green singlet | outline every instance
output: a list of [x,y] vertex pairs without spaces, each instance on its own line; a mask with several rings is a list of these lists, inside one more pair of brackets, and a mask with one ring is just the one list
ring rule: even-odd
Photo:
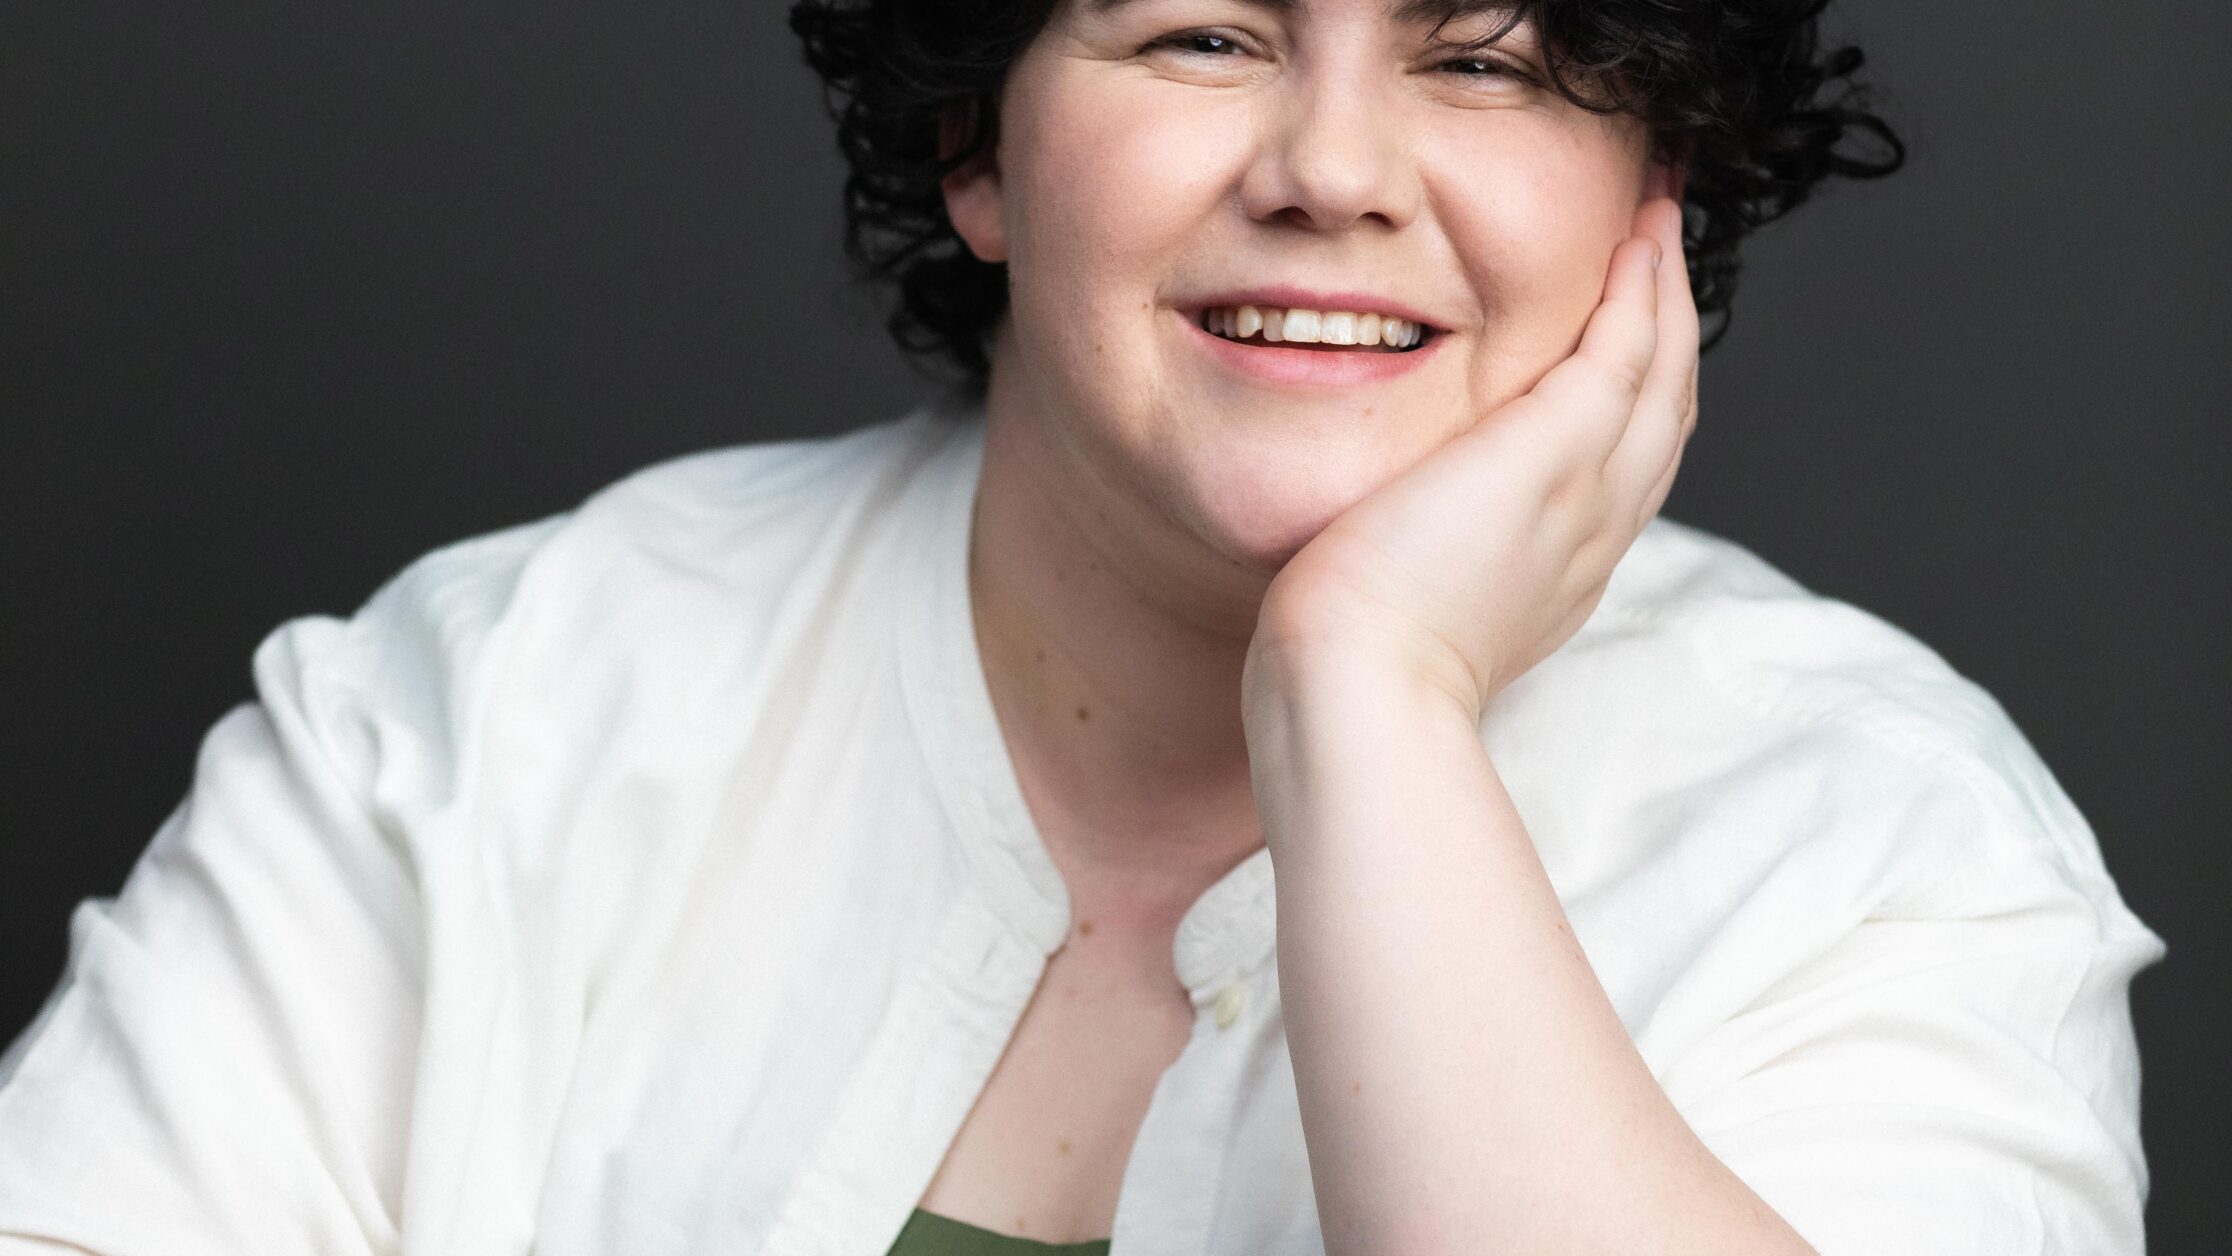
[[1108,1256],[1112,1239],[1105,1238],[1065,1244],[1047,1243],[1004,1234],[916,1208],[886,1256]]

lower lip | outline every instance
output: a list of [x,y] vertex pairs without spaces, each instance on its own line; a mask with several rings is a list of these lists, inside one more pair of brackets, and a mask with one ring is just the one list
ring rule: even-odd
[[1244,344],[1213,334],[1183,313],[1171,311],[1213,357],[1236,372],[1265,382],[1308,388],[1340,387],[1388,380],[1424,365],[1446,336],[1436,333],[1415,349],[1399,352],[1369,350],[1318,350]]

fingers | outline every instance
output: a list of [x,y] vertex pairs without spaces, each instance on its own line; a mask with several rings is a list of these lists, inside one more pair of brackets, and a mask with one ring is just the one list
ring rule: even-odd
[[1613,500],[1633,504],[1635,527],[1638,531],[1658,509],[1671,485],[1673,468],[1697,418],[1696,392],[1700,328],[1681,240],[1681,213],[1677,202],[1658,197],[1638,212],[1639,227],[1664,247],[1667,260],[1657,272],[1657,334],[1655,355],[1638,390],[1632,415],[1605,464],[1605,477]]
[[1526,396],[1509,408],[1518,423],[1500,426],[1501,435],[1519,439],[1543,456],[1545,502],[1563,503],[1560,532],[1579,538],[1619,532],[1611,541],[1622,551],[1657,508],[1671,482],[1671,468],[1694,422],[1699,326],[1682,245],[1680,206],[1669,197],[1654,197],[1637,208],[1634,233],[1612,252],[1602,297],[1573,352],[1546,372]]
[[1551,406],[1556,424],[1572,432],[1582,464],[1592,472],[1603,465],[1617,445],[1648,378],[1659,336],[1658,304],[1662,283],[1654,266],[1654,252],[1663,247],[1650,237],[1632,236],[1613,250],[1603,296],[1585,327],[1576,351],[1545,373],[1530,394]]

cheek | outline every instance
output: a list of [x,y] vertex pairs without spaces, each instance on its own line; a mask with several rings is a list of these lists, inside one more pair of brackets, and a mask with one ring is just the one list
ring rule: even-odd
[[1248,137],[1244,119],[1168,83],[1115,81],[1107,67],[1088,67],[1073,74],[1044,74],[1007,99],[1001,152],[1014,305],[1019,319],[1049,310],[1094,310],[1102,326],[1109,317],[1131,317],[1154,305],[1231,181]]
[[1601,297],[1611,252],[1629,234],[1641,177],[1617,135],[1592,135],[1584,125],[1561,122],[1554,131],[1514,121],[1486,141],[1476,134],[1440,146],[1432,163],[1450,245],[1471,289],[1481,297],[1483,324],[1473,363],[1473,384],[1481,405],[1496,405],[1526,390],[1548,369],[1571,352]]

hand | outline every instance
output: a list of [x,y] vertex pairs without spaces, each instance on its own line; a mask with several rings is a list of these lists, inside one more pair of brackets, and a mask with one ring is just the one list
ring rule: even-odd
[[[1615,566],[1665,500],[1696,419],[1699,323],[1682,250],[1678,202],[1660,195],[1637,207],[1636,230],[1612,253],[1604,292],[1574,353],[1550,369],[1529,392],[1501,406],[1335,519],[1291,558],[1270,585],[1260,611],[1244,689],[1255,683],[1256,658],[1268,647],[1285,655],[1328,648],[1348,656],[1360,651],[1418,676],[1479,715],[1490,697],[1568,640],[1593,611]],[[1653,272],[1654,248],[1666,259]]]

